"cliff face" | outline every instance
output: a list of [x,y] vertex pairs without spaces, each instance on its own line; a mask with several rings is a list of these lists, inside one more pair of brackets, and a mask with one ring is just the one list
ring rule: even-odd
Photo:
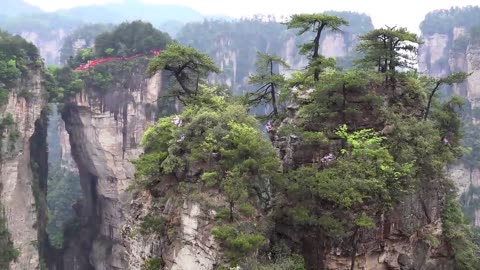
[[[92,89],[86,89],[72,98],[65,108],[63,117],[70,142],[65,142],[60,137],[64,150],[71,144],[71,152],[79,171],[83,195],[82,201],[75,205],[78,226],[67,230],[65,248],[57,254],[62,260],[52,263],[52,269],[96,269],[141,269],[150,259],[160,259],[166,269],[213,269],[218,255],[218,247],[210,233],[215,214],[192,198],[175,196],[170,193],[173,186],[167,184],[154,194],[146,192],[132,196],[133,192],[129,188],[135,178],[135,168],[132,162],[142,153],[141,140],[146,129],[155,123],[157,111],[156,103],[164,84],[162,75],[158,74],[151,78],[145,78],[145,65],[138,64],[132,73],[115,75],[124,77],[129,85],[127,89],[113,87],[102,94]],[[163,233],[139,234],[144,219],[152,216],[168,216],[170,223],[175,225]]]
[[[160,74],[150,79],[144,78],[144,70],[139,69],[132,74],[122,74],[130,83],[128,89],[111,89],[103,95],[91,89],[86,89],[74,97],[66,107],[62,115],[71,141],[63,143],[71,145],[71,153],[78,167],[83,194],[83,201],[75,207],[80,224],[80,231],[67,232],[68,243],[64,252],[64,261],[58,265],[62,269],[126,269],[131,257],[138,255],[126,251],[131,244],[125,241],[121,231],[129,215],[131,197],[127,189],[134,177],[135,170],[132,162],[141,152],[140,143],[143,133],[149,125],[154,124],[156,102],[162,86],[162,80]],[[148,242],[135,243],[141,247],[132,247],[140,250],[149,246]]]
[[[42,130],[45,124],[45,116],[41,113],[46,104],[45,95],[45,89],[42,85],[43,78],[41,68],[28,71],[29,75],[22,79],[16,88],[11,90],[8,98],[8,102],[2,113],[3,118],[9,115],[13,118],[14,128],[9,129],[4,137],[2,145],[2,161],[0,165],[0,184],[1,188],[0,199],[1,203],[5,209],[7,224],[14,246],[19,252],[18,260],[11,264],[11,269],[17,270],[30,269],[36,269],[40,264],[39,251],[42,247],[45,235],[42,231],[45,227],[46,217],[45,199],[44,195],[46,190],[46,168],[43,162],[46,162],[44,144],[45,134]],[[20,93],[25,90],[32,94],[27,97],[23,97]]]
[[[474,42],[475,38],[471,36],[469,27],[458,26],[453,28],[447,33],[439,34],[437,33],[431,34],[424,37],[425,42],[421,47],[419,51],[419,67],[421,71],[435,77],[444,77],[454,72],[462,71],[471,74],[465,82],[452,86],[449,94],[454,94],[465,98],[471,107],[473,114],[472,121],[465,123],[464,128],[468,130],[475,130],[475,127],[478,123],[476,112],[480,105],[480,42]],[[449,168],[452,179],[456,182],[460,198],[467,215],[471,219],[474,226],[480,227],[480,209],[475,202],[478,195],[478,191],[480,176],[480,169],[471,167],[461,161],[460,164]],[[473,157],[477,153],[472,153]],[[476,148],[472,151],[478,151]]]
[[[376,216],[375,227],[369,229],[359,238],[355,260],[355,269],[367,270],[400,269],[418,269],[425,270],[442,269],[449,270],[454,268],[446,243],[441,241],[442,237],[442,228],[441,213],[445,200],[444,192],[441,187],[431,183],[426,183],[421,185],[415,193],[407,196],[391,210]],[[289,239],[301,249],[308,269],[326,269],[339,270],[350,269],[352,261],[350,242],[332,243],[320,234],[313,235],[301,230],[291,231],[291,224],[282,224],[282,219],[277,226],[277,233]],[[315,164],[330,153],[336,153],[342,148],[340,141],[332,142],[328,145],[316,143],[307,143],[296,136],[289,135],[289,137],[275,136],[274,144],[278,148],[285,168],[297,168],[302,166]],[[285,119],[282,125],[295,122],[295,116]],[[438,243],[433,244],[431,239],[435,239]],[[375,115],[372,111],[369,115]]]
[[462,71],[468,73],[472,73],[464,83],[453,86],[453,93],[466,98],[472,103],[473,107],[477,107],[479,103],[480,91],[480,44],[469,41],[469,32],[467,28],[463,27],[454,27],[449,34],[440,34],[436,33],[423,37],[425,43],[419,48],[419,70],[433,77],[445,77],[453,72]]

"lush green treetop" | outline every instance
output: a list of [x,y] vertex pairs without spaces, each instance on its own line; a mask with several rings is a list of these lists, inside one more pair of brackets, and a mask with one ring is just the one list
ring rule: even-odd
[[173,43],[167,46],[167,49],[165,50],[151,61],[147,70],[148,75],[153,76],[158,70],[165,70],[170,72],[175,78],[182,89],[174,95],[178,96],[190,96],[195,95],[198,91],[199,81],[205,79],[210,73],[214,72],[216,73],[220,71],[215,65],[212,59],[207,55],[198,51],[194,48]]
[[171,42],[171,39],[169,35],[158,30],[153,27],[152,24],[140,21],[134,21],[130,23],[122,23],[111,32],[109,32],[98,35],[95,41],[95,53],[97,57],[114,56],[120,56],[124,57],[142,53],[147,53],[151,50],[157,50],[165,48],[167,44]]
[[28,66],[34,64],[41,64],[38,49],[32,44],[19,36],[12,36],[6,32],[0,31],[0,89],[13,87],[16,83],[17,79],[28,72]]

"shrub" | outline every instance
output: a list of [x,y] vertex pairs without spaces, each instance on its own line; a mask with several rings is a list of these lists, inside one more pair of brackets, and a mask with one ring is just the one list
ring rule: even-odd
[[161,258],[156,257],[154,258],[149,258],[147,259],[142,267],[142,270],[157,270],[162,269],[162,268],[164,265],[163,259]]
[[158,233],[162,232],[165,228],[166,224],[166,221],[164,217],[160,216],[147,216],[145,218],[140,225],[139,232],[143,235],[149,234]]

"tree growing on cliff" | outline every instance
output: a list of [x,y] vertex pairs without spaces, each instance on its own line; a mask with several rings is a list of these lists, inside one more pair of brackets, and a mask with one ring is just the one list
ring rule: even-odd
[[220,70],[215,65],[212,59],[207,55],[192,48],[175,43],[170,45],[158,56],[151,60],[147,70],[147,75],[152,76],[157,72],[161,70],[166,70],[174,77],[180,86],[180,90],[174,91],[174,95],[181,101],[186,97],[196,96],[199,91],[199,84],[211,73],[218,73]]
[[424,120],[427,120],[429,115],[433,99],[434,96],[441,87],[443,85],[452,85],[454,84],[463,82],[471,74],[468,74],[464,72],[455,72],[446,77],[434,80],[434,84],[433,88],[429,94],[428,98],[428,102],[425,111],[424,116]]
[[320,55],[320,45],[322,32],[325,30],[336,31],[341,31],[341,27],[349,25],[347,20],[334,15],[322,14],[318,14],[298,14],[292,15],[290,19],[286,24],[289,29],[300,29],[297,35],[302,35],[309,31],[309,30],[313,32],[315,36],[312,41],[304,44],[300,47],[300,53],[309,57],[310,61],[309,68],[313,70],[314,80],[318,82],[321,71],[324,66],[324,57]]
[[268,54],[257,52],[257,62],[256,60],[257,74],[249,76],[249,83],[260,86],[255,92],[247,94],[247,98],[250,105],[271,104],[275,118],[278,118],[278,100],[277,102],[279,88],[282,87],[285,82],[285,78],[280,74],[276,73],[275,70],[281,67],[285,68],[289,66],[282,58],[276,55]]
[[7,227],[7,222],[4,211],[3,207],[0,203],[0,267],[3,269],[8,269],[11,262],[16,260],[19,255],[19,251],[13,247],[13,242],[12,242],[10,233]]
[[417,49],[420,41],[417,35],[406,30],[406,28],[388,27],[374,30],[360,37],[361,42],[357,49],[365,56],[357,62],[358,66],[369,69],[374,67],[377,72],[384,74],[385,78],[385,88],[395,91],[397,83],[397,74],[400,69],[413,69],[416,62]]
[[[289,207],[286,214],[297,224],[303,227],[305,231],[332,239],[350,239],[353,259],[356,252],[357,242],[363,229],[375,227],[374,213],[382,213],[388,211],[408,189],[408,182],[403,180],[410,174],[411,164],[396,162],[386,146],[384,137],[380,137],[378,133],[370,129],[365,129],[349,132],[346,125],[342,125],[335,133],[346,142],[346,147],[339,152],[334,154],[337,158],[331,162],[327,168],[320,170],[312,166],[305,166],[291,172],[284,187],[287,199],[293,207]],[[352,270],[355,262],[352,258]]]

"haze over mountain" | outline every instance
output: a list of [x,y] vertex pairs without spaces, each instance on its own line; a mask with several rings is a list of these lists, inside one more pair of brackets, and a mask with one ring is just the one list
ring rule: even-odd
[[[321,12],[329,10],[348,11],[354,11],[371,15],[375,27],[381,27],[385,25],[400,25],[408,27],[410,31],[419,32],[418,26],[424,17],[429,11],[437,9],[448,9],[454,6],[462,6],[475,5],[479,4],[479,0],[440,0],[436,1],[424,0],[405,0],[399,5],[397,1],[389,0],[384,1],[372,0],[353,1],[349,0],[325,1],[319,1],[299,0],[294,2],[266,0],[260,1],[251,0],[237,1],[230,1],[210,0],[206,1],[186,0],[135,0],[130,2],[141,2],[143,6],[147,4],[166,5],[179,5],[189,7],[205,15],[216,15],[221,14],[236,18],[245,17],[250,17],[255,14],[272,14],[278,17],[288,15],[295,13],[302,13]],[[52,0],[47,1],[43,0],[26,0],[27,2],[38,6],[45,10],[52,11],[83,5],[89,5],[107,3],[109,7],[120,5],[127,1],[117,0],[74,0],[70,1]],[[183,13],[170,14],[177,16],[176,20],[181,20],[185,18]],[[147,13],[154,6],[144,6]],[[395,6],[395,12],[385,12],[393,7],[391,6]]]
[[26,2],[17,0],[2,0],[0,11],[0,15],[6,15],[13,16],[21,14],[33,13],[42,12],[40,8],[35,5],[30,4]]
[[471,0],[407,0],[401,1],[357,0],[315,1],[185,0],[0,0],[0,270],[247,270],[392,269],[403,270],[480,270],[480,6],[454,7],[479,2]]

